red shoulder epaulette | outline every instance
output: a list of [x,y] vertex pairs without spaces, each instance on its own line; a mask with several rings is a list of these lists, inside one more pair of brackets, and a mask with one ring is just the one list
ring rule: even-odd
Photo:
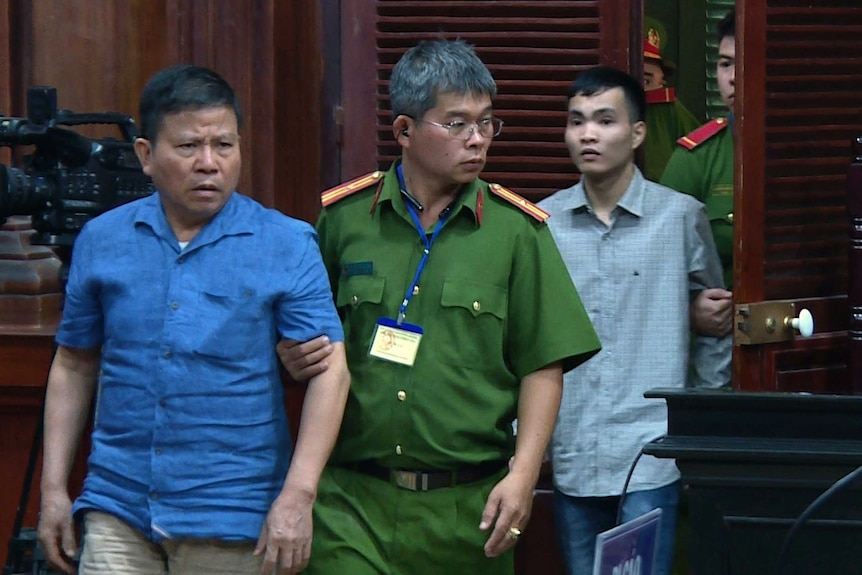
[[690,151],[713,136],[717,134],[727,127],[728,123],[727,118],[717,118],[697,128],[685,136],[678,139],[676,143]]
[[338,185],[325,191],[321,195],[321,205],[325,207],[358,191],[364,189],[381,180],[385,173],[381,171],[375,171],[360,177]]
[[531,216],[540,222],[544,222],[551,216],[536,205],[508,189],[503,187],[495,183],[489,185],[490,191],[495,195],[505,200]]
[[667,88],[662,88],[651,90],[646,92],[646,104],[671,103],[675,101],[675,92],[673,87],[669,87]]

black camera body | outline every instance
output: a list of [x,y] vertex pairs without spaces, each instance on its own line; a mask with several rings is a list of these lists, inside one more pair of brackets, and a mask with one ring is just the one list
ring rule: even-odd
[[[66,110],[57,110],[55,87],[31,87],[27,95],[27,118],[0,117],[0,147],[33,146],[32,153],[24,157],[24,165],[20,168],[0,165],[0,224],[11,215],[30,215],[35,233],[30,243],[41,245],[71,247],[77,234],[86,222],[109,209],[153,193],[154,189],[150,178],[143,173],[132,145],[139,132],[130,116],[114,113],[76,113]],[[109,138],[92,140],[64,126],[103,124],[116,125],[122,134],[122,139]]]

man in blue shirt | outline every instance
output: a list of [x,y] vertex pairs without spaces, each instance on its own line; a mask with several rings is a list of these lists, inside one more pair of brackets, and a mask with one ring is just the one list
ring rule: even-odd
[[[152,196],[113,209],[86,224],[75,243],[57,349],[48,380],[39,539],[51,564],[71,574],[76,547],[72,517],[85,522],[80,574],[226,573],[299,572],[308,561],[312,534],[311,513],[319,478],[337,436],[349,386],[342,332],[313,228],[234,192],[240,174],[240,110],[233,89],[215,72],[186,64],[158,71],[143,89],[140,106],[142,134],[134,149],[157,191]],[[274,346],[280,337],[307,340],[324,334],[334,342],[329,370],[310,381],[295,449],[291,443]],[[88,473],[82,493],[72,506],[66,483],[94,395],[95,419]]]

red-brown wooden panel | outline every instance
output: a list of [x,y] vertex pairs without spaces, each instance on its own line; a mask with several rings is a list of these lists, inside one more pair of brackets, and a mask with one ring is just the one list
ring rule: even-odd
[[743,390],[800,390],[837,393],[855,391],[848,381],[848,237],[846,201],[846,181],[850,143],[862,126],[862,110],[858,103],[862,80],[858,72],[862,50],[862,6],[855,0],[828,0],[816,3],[793,0],[737,0],[736,166],[735,252],[734,297],[736,303],[782,300],[795,300],[798,309],[806,307],[814,312],[816,337],[807,341],[797,337],[792,343],[734,347],[734,387]]
[[[15,518],[25,483],[25,478],[34,438],[34,431],[41,416],[44,387],[54,349],[52,328],[22,329],[0,329],[0,466],[2,473],[0,484],[0,560],[5,565],[7,552],[7,543],[12,532]],[[38,517],[39,465],[29,485],[31,490],[24,516],[23,527],[35,527]],[[86,444],[81,450],[71,481],[73,491],[79,489],[84,474],[84,463],[87,450]]]
[[639,1],[555,0],[489,2],[424,0],[381,0],[374,2],[347,1],[342,3],[344,145],[342,159],[342,179],[348,179],[369,170],[385,167],[401,152],[391,136],[387,83],[391,70],[403,52],[421,40],[442,37],[463,39],[474,46],[493,74],[499,87],[494,112],[505,121],[504,130],[491,147],[483,178],[498,181],[535,200],[573,183],[577,176],[563,141],[567,88],[578,70],[601,63],[636,70],[640,53],[629,49],[633,33],[639,33],[641,8]]

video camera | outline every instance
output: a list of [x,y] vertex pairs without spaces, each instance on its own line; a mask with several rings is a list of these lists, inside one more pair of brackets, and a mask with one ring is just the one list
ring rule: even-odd
[[[0,165],[0,225],[11,215],[31,215],[34,233],[31,244],[70,248],[83,225],[92,218],[118,205],[152,194],[154,190],[150,178],[143,173],[133,148],[138,131],[131,117],[116,113],[78,113],[57,109],[56,88],[38,86],[29,88],[27,94],[27,118],[0,117],[0,146],[12,147],[26,145],[34,146],[33,152],[23,158],[23,169]],[[122,133],[122,140],[110,138],[92,140],[75,131],[61,127],[91,124],[117,125]]]

